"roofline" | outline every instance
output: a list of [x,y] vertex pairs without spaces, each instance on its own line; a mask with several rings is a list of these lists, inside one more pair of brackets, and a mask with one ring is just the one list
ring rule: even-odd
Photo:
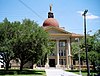
[[71,34],[50,34],[50,36],[71,36]]
[[[66,31],[63,29],[58,27],[54,27],[54,26],[46,26],[46,27],[43,27],[47,31],[53,28],[57,29],[58,30],[67,34],[71,34],[70,32]],[[46,28],[47,27],[47,28]]]

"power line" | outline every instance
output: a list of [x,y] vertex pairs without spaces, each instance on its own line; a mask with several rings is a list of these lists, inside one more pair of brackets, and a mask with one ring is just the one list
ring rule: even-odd
[[21,3],[33,13],[37,16],[43,20],[45,19],[38,14],[30,7],[21,0],[17,0]]

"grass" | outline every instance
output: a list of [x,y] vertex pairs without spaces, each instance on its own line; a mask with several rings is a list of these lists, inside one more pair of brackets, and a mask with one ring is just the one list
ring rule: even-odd
[[[79,74],[79,70],[67,70],[65,71],[72,72],[78,74]],[[81,70],[82,76],[87,76],[87,71],[86,70],[82,70],[82,72]],[[94,75],[92,74],[97,74],[99,72],[95,71],[92,71],[91,69],[90,74]]]
[[0,69],[0,76],[45,76],[46,75],[44,70],[27,70],[29,69],[25,70],[21,70],[23,71],[17,70],[12,70],[6,71],[2,69],[1,71]]
[[[87,72],[82,72],[82,76],[87,76]],[[78,74],[80,73],[78,72],[72,72]]]
[[40,75],[0,75],[1,76],[42,76]]
[[[87,76],[87,72],[82,72],[82,76]],[[93,76],[95,76],[93,75],[98,73],[93,72],[91,72],[93,73],[89,73]],[[73,73],[79,74],[79,72],[75,72]]]

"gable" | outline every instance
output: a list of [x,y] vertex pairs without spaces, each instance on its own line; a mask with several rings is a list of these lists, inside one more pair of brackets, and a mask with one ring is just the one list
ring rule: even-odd
[[49,32],[47,33],[55,34],[59,34],[57,33],[61,34],[66,33],[58,30],[52,29],[51,29],[47,31]]
[[70,33],[61,28],[57,27],[49,27],[45,28],[46,31],[51,34],[70,34]]

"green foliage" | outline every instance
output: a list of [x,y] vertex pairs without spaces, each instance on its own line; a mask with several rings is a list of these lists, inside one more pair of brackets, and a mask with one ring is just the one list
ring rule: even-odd
[[[36,63],[46,55],[44,54],[48,54],[50,51],[50,46],[48,45],[49,43],[50,42],[48,36],[49,38],[48,34],[43,28],[39,27],[37,23],[33,21],[32,21],[29,19],[24,19],[22,22],[22,23],[18,21],[16,21],[12,22],[12,23],[7,20],[7,18],[5,18],[3,22],[0,23],[0,50],[4,52],[7,52],[7,60],[4,60],[6,61],[4,62],[9,61],[13,58],[19,58],[21,61],[21,66],[20,68],[22,69],[24,64],[30,60],[34,62],[35,63]],[[9,66],[9,63],[8,64]]]
[[94,35],[95,41],[94,48],[99,54],[100,52],[100,28]]
[[21,61],[21,66],[22,66],[27,62],[30,60],[32,60],[33,63],[37,63],[41,58],[42,60],[42,58],[48,51],[48,46],[49,40],[48,35],[43,28],[39,27],[38,24],[33,21],[32,21],[28,19],[24,19],[23,21],[19,26],[18,30],[16,31],[17,39],[16,37],[16,42],[13,49],[14,49],[15,57],[19,58]]
[[55,46],[56,43],[53,41],[49,41],[48,46],[47,48],[43,48],[47,51],[46,52],[43,56],[40,57],[42,58],[41,61],[42,63],[40,64],[44,66],[47,60],[47,57],[54,52]]
[[79,46],[78,42],[74,42],[70,45],[72,45],[72,55],[77,54],[79,51]]
[[78,60],[79,49],[79,45],[78,42],[74,42],[70,45],[72,45],[72,52],[73,58],[74,60]]
[[84,61],[86,59],[86,55],[85,51],[82,51],[80,54],[80,59]]
[[98,60],[98,53],[95,51],[91,51],[88,53],[89,59],[93,64],[94,60],[96,63]]
[[6,17],[3,22],[0,23],[0,51],[4,53],[3,58],[4,61],[6,65],[6,70],[8,70],[10,60],[14,57],[13,48],[14,39],[13,36],[14,38],[15,29],[12,27],[15,27],[11,24],[13,23],[10,23],[7,19]]
[[45,71],[43,70],[27,70],[29,69],[25,70],[25,68],[23,71],[17,70],[12,69],[6,72],[6,71],[2,69],[1,71],[0,69],[0,76],[5,76],[5,75],[9,76],[7,75],[12,76],[18,76],[16,75],[20,76],[18,75],[22,76],[26,75],[24,76],[28,75],[26,76],[30,76],[33,75],[31,76],[38,75],[44,75],[45,73]]
[[[95,65],[97,64],[98,65],[99,64],[100,66],[100,30],[99,30],[92,36],[88,36],[90,35],[85,36],[88,38],[86,39],[87,43],[88,55],[88,57],[90,62],[93,66],[95,70]],[[84,38],[80,40],[80,44],[78,44],[75,42],[73,43],[72,48],[72,54],[75,60],[79,59],[76,57],[78,57],[78,53],[77,52],[79,51],[77,51],[79,47],[81,50],[80,56],[81,60],[85,60],[86,59],[85,50],[84,51],[85,46],[84,42]],[[76,51],[76,55],[75,53]]]
[[14,32],[12,28],[13,28],[13,27],[9,21],[8,22],[7,18],[5,18],[3,23],[1,23],[0,28],[0,50],[4,52],[7,52],[11,55],[13,55],[12,50],[12,46],[11,48],[13,41],[13,37],[12,39],[13,35],[13,31]]
[[73,42],[72,45],[72,51],[73,59],[75,60],[79,60],[79,50],[80,52],[80,56],[81,62],[83,60],[84,61],[86,57],[85,56],[85,52],[83,46],[82,44],[81,46],[82,40],[79,42]]
[[100,42],[100,29],[98,30],[97,31],[94,35],[95,36],[95,40]]

